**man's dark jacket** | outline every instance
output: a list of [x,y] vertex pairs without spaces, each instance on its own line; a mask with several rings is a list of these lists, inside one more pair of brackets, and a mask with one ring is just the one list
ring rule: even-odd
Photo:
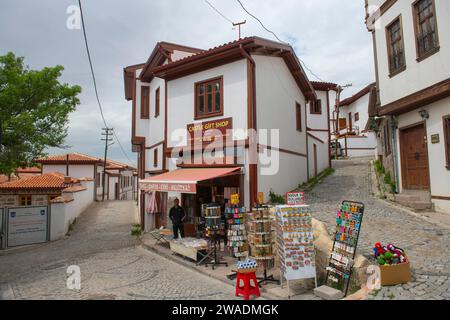
[[182,219],[185,217],[185,213],[183,208],[181,206],[175,207],[175,206],[170,209],[169,216],[172,221],[172,224],[175,225],[179,225],[183,223]]

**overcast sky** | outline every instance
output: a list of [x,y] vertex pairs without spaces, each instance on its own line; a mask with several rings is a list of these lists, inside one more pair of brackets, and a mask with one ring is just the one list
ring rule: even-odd
[[[136,155],[131,152],[131,103],[124,100],[123,85],[123,66],[145,62],[158,41],[168,41],[206,49],[236,39],[238,34],[227,21],[210,8],[204,0],[82,0],[88,38],[100,96],[108,126],[114,127],[130,159],[135,162]],[[371,36],[364,26],[364,0],[241,0],[249,11],[257,16],[282,39],[290,43],[295,49],[298,56],[323,80],[343,84],[352,83],[353,87],[344,92],[345,98],[375,80]],[[0,56],[10,51],[25,58],[25,63],[34,69],[61,64],[65,67],[62,81],[82,86],[81,104],[70,117],[70,126],[67,144],[71,147],[70,151],[76,151],[96,156],[103,156],[103,145],[100,139],[100,130],[103,126],[96,102],[81,30],[71,30],[66,27],[67,8],[79,2],[74,0],[0,0]],[[227,17],[234,21],[248,20],[242,30],[243,36],[258,36],[273,39],[258,23],[246,14],[235,0],[208,0]],[[129,162],[115,143],[110,150],[111,158],[120,161]],[[64,153],[68,150],[49,150],[50,153]],[[310,73],[310,80],[316,80]]]

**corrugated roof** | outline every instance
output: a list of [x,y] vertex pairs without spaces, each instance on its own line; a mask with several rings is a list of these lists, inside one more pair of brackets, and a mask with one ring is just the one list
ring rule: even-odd
[[53,189],[62,189],[66,188],[70,186],[74,183],[76,183],[76,180],[72,179],[71,183],[65,183],[64,175],[60,173],[54,172],[56,173],[48,173],[36,176],[25,178],[15,181],[8,182],[0,184],[0,190],[30,190]]

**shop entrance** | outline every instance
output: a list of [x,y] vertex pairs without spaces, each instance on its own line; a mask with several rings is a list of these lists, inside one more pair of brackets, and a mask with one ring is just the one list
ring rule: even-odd
[[422,123],[411,127],[401,129],[400,134],[401,164],[402,169],[403,185],[404,189],[421,190],[429,190],[430,186],[429,177],[429,172],[428,153],[426,139],[425,125]]

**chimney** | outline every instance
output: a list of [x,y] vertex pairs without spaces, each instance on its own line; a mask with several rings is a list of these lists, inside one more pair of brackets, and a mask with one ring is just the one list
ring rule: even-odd
[[71,184],[72,182],[72,178],[69,176],[65,176],[64,179],[64,184]]

